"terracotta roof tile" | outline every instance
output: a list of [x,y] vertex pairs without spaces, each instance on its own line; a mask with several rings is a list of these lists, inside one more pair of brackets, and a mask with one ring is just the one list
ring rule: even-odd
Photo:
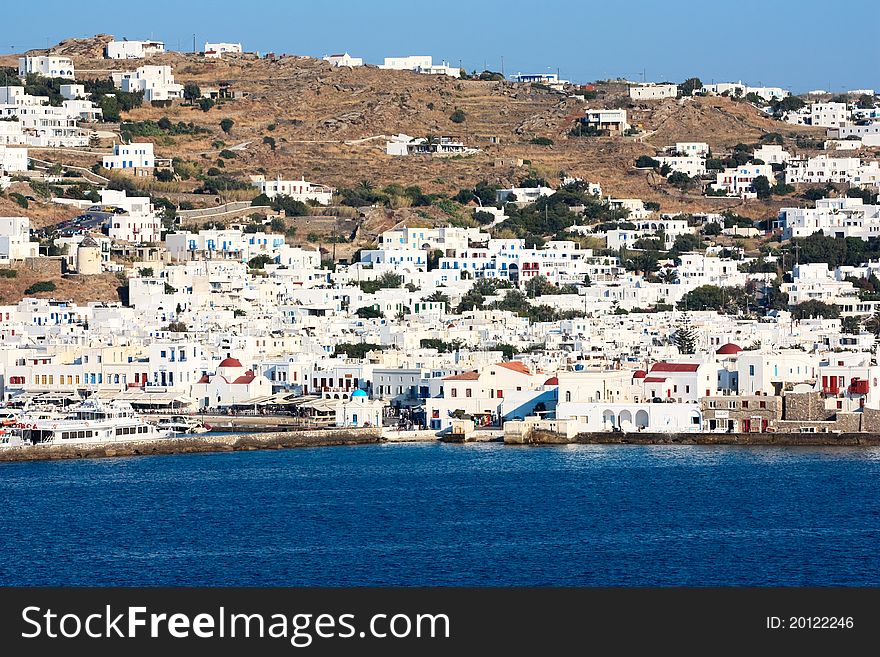
[[652,365],[650,369],[651,372],[696,372],[700,365],[696,363],[676,363],[662,362],[662,361]]

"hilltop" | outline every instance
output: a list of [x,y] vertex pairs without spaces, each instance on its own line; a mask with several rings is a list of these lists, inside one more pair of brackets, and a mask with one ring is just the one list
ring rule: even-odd
[[[196,82],[203,90],[224,84],[245,97],[220,102],[208,112],[181,102],[168,107],[141,106],[124,116],[124,120],[187,122],[208,129],[205,134],[140,138],[155,141],[159,155],[192,161],[202,173],[213,166],[234,177],[263,172],[268,176],[299,177],[337,187],[351,187],[366,180],[378,188],[394,183],[419,186],[427,193],[452,194],[483,179],[502,185],[514,185],[531,170],[552,181],[562,172],[600,183],[607,195],[658,202],[664,211],[715,211],[735,206],[738,213],[762,219],[776,211],[778,203],[685,195],[652,174],[633,169],[634,158],[679,141],[706,141],[715,152],[724,152],[738,143],[753,143],[769,131],[782,134],[789,143],[799,135],[816,135],[816,129],[788,125],[772,120],[750,104],[723,97],[699,97],[634,103],[628,98],[626,84],[596,83],[597,98],[586,102],[542,87],[502,81],[473,81],[364,67],[352,69],[332,67],[328,62],[307,57],[259,58],[254,54],[228,55],[221,60],[207,60],[200,55],[173,53],[138,61],[105,60],[99,56],[109,36],[100,34],[92,39],[68,39],[50,50],[73,57],[79,79],[106,78],[110,72],[147,64],[171,64],[177,83]],[[395,158],[384,153],[385,136],[402,132],[413,136],[453,135],[483,151],[470,157],[448,159],[419,157]],[[568,132],[586,107],[625,107],[632,124],[645,130],[641,137],[571,137]],[[496,158],[523,159],[525,167],[495,167]],[[70,154],[67,161],[91,166],[98,156]],[[221,119],[231,118],[235,124],[228,135],[218,127]],[[551,138],[553,146],[540,146],[529,143],[535,137]],[[160,192],[188,191],[183,186],[154,186]],[[449,118],[456,109],[464,111],[465,121],[456,124]],[[217,157],[222,150],[233,150],[230,160]],[[263,141],[265,137],[275,141],[275,149]]]

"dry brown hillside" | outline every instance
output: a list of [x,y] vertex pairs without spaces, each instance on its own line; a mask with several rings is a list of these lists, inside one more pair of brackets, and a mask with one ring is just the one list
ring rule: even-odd
[[[367,179],[378,187],[391,183],[420,186],[427,192],[452,193],[483,178],[502,184],[513,184],[526,175],[528,168],[494,167],[496,157],[524,158],[537,173],[553,179],[561,172],[602,183],[604,191],[618,197],[636,197],[659,202],[664,210],[710,210],[736,206],[740,212],[765,217],[776,208],[763,202],[683,196],[658,179],[632,168],[634,157],[678,141],[707,141],[717,154],[740,142],[753,143],[766,132],[779,132],[789,138],[809,132],[810,128],[788,126],[767,117],[747,103],[717,97],[630,103],[624,85],[598,85],[599,98],[586,104],[564,95],[508,82],[461,81],[443,76],[427,76],[368,67],[335,69],[323,61],[303,57],[261,58],[248,54],[207,61],[200,55],[169,53],[146,63],[172,65],[177,82],[196,82],[203,90],[225,82],[248,97],[222,103],[207,112],[185,104],[135,109],[128,118],[192,122],[210,129],[209,135],[154,138],[159,154],[194,161],[204,170],[218,166],[218,140],[235,149],[236,159],[222,160],[224,171],[237,177],[261,171],[268,175],[297,176],[343,188]],[[412,135],[456,135],[483,151],[471,157],[449,159],[395,158],[384,154],[384,136],[402,132]],[[574,121],[589,106],[627,107],[631,122],[647,131],[641,138],[575,138],[566,136]],[[99,58],[107,34],[91,39],[68,40],[51,50],[73,56],[79,79],[106,77],[110,71],[133,67],[138,62],[110,61]],[[87,164],[98,156],[66,154],[67,161]],[[531,145],[529,141],[538,135],[554,139],[551,147]],[[220,130],[219,121],[229,117],[236,123],[228,135]],[[449,119],[455,109],[463,110],[467,119],[458,125]],[[276,140],[275,151],[262,142],[265,136]]]

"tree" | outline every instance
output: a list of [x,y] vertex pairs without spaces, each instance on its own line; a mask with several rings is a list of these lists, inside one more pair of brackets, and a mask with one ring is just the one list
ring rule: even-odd
[[771,185],[767,177],[763,175],[759,175],[752,181],[752,188],[760,199],[768,199],[771,195]]
[[658,160],[648,155],[641,155],[636,159],[635,166],[638,168],[659,168],[660,164]]
[[436,291],[424,299],[426,302],[435,303],[443,303],[446,309],[449,305],[450,301],[449,296],[439,291]]
[[183,98],[189,102],[191,106],[195,101],[200,98],[202,94],[200,89],[198,85],[192,82],[189,82],[184,85],[183,94]]
[[702,81],[697,77],[693,77],[687,79],[679,85],[679,88],[682,96],[691,96],[695,91],[699,91],[703,86]]
[[158,169],[155,174],[156,179],[160,182],[173,182],[175,175],[173,170],[165,169]]
[[717,286],[711,285],[703,285],[697,287],[686,294],[678,304],[679,310],[720,310],[724,304],[724,296],[723,289]]
[[224,133],[229,134],[231,130],[235,123],[231,118],[225,118],[220,121],[220,126]]
[[266,254],[261,254],[254,257],[248,261],[248,267],[252,269],[264,269],[265,265],[274,262],[274,258]]
[[624,263],[626,269],[637,273],[641,273],[646,277],[650,277],[650,275],[657,271],[659,266],[657,256],[649,252],[645,252],[637,255]]
[[274,138],[270,136],[264,136],[262,140],[264,144],[268,145],[272,151],[275,151],[276,147],[276,142]]
[[50,292],[54,291],[58,288],[55,283],[51,281],[40,281],[42,282],[37,282],[28,287],[24,292],[25,295],[36,294],[42,292]]
[[342,343],[335,346],[334,356],[344,355],[349,358],[361,360],[365,358],[367,353],[371,351],[383,351],[384,347],[382,345],[371,343]]
[[676,270],[671,268],[667,268],[660,272],[659,276],[660,282],[667,284],[674,284],[678,283],[679,279],[678,274]]
[[791,308],[792,317],[795,319],[822,318],[828,318],[833,319],[839,317],[840,313],[840,309],[836,305],[830,304],[815,300],[810,300],[799,303]]
[[687,190],[693,187],[695,183],[693,179],[685,173],[680,171],[673,171],[668,178],[668,182],[672,185],[682,190]]
[[880,337],[880,310],[868,319],[864,323],[866,330],[874,334],[876,338]]
[[702,250],[705,248],[703,241],[696,235],[689,233],[684,233],[675,238],[671,251],[677,254]]
[[450,120],[454,123],[459,124],[465,122],[466,116],[463,110],[457,108],[450,116]]
[[854,335],[859,333],[861,328],[861,318],[857,316],[850,316],[841,318],[841,332],[845,334],[852,334]]
[[676,324],[676,330],[673,337],[673,341],[681,354],[686,355],[694,354],[696,352],[697,340],[697,332],[691,323],[689,314],[684,314],[680,321]]
[[722,230],[721,226],[718,222],[714,221],[704,225],[702,229],[703,236],[716,236],[721,234]]
[[198,102],[199,107],[203,112],[207,112],[215,106],[215,101],[209,98],[200,98]]
[[356,316],[362,319],[378,319],[384,317],[383,313],[377,308],[374,306],[366,306],[357,309],[355,313]]

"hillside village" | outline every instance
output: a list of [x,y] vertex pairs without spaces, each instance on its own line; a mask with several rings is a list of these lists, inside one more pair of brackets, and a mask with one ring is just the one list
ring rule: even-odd
[[546,430],[570,437],[585,433],[843,433],[880,431],[880,100],[872,89],[794,95],[785,89],[737,82],[600,80],[578,85],[556,75],[462,70],[432,56],[394,54],[375,64],[347,52],[316,58],[250,52],[238,42],[206,42],[200,53],[170,52],[161,41],[130,41],[99,35],[0,59],[0,395],[8,408],[61,407],[89,400],[126,403],[139,413],[245,414],[291,417],[302,427],[386,427],[389,432],[465,437]]

